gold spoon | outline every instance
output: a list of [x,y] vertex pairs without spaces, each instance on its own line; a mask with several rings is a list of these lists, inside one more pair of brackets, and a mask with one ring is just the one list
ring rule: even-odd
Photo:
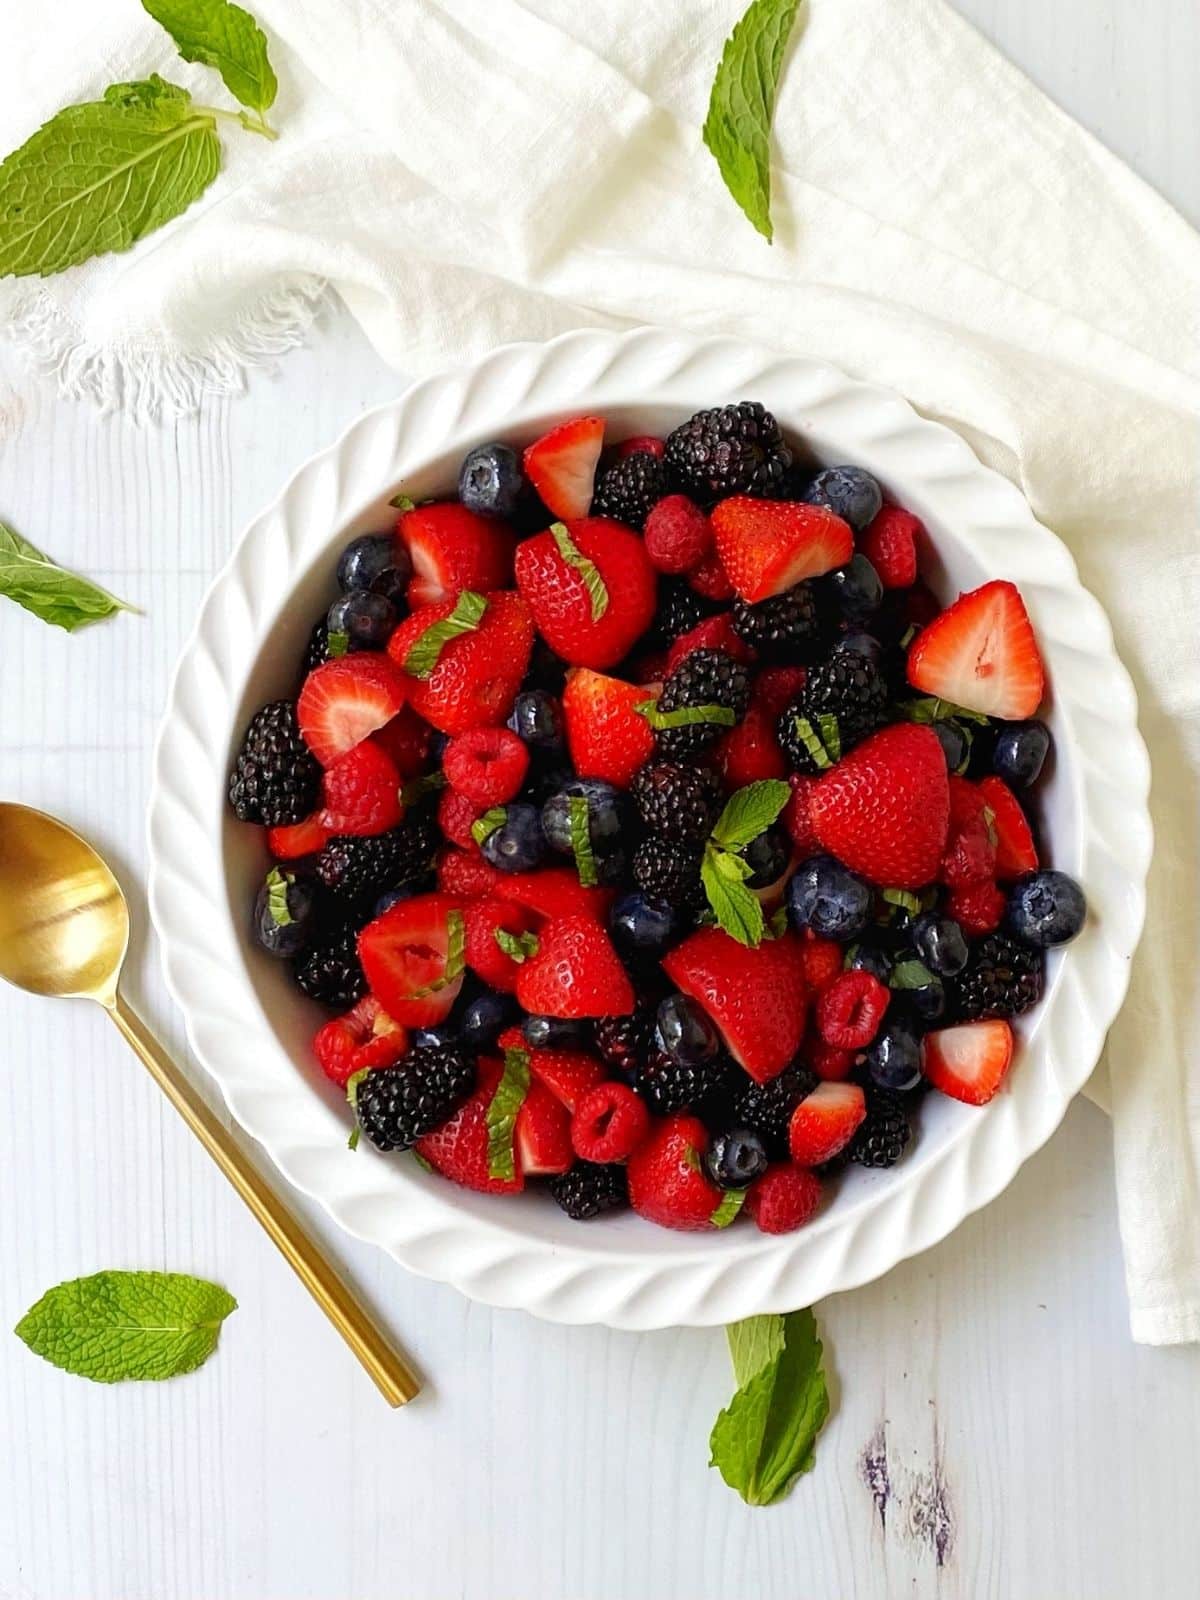
[[26,806],[0,802],[0,977],[29,992],[45,996],[86,998],[99,1002],[345,1340],[392,1407],[404,1404],[418,1392],[419,1383],[389,1338],[318,1248],[120,993],[117,986],[129,939],[129,912],[123,892],[107,864],[87,842],[57,819]]

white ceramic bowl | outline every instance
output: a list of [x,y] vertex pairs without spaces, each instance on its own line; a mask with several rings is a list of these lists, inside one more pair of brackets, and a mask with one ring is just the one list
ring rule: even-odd
[[[339,442],[300,469],[277,502],[252,523],[210,590],[178,668],[157,747],[149,820],[152,916],[162,941],[168,983],[186,1018],[191,1043],[239,1122],[262,1143],[284,1175],[355,1235],[383,1246],[406,1268],[453,1284],[474,1298],[566,1322],[598,1322],[629,1329],[711,1324],[804,1305],[879,1276],[899,1260],[934,1243],[1001,1190],[1050,1134],[1091,1072],[1123,994],[1143,915],[1143,886],[1151,849],[1147,757],[1136,728],[1136,700],[1100,605],[1080,587],[1072,558],[1010,483],[983,467],[957,435],[919,417],[899,395],[853,381],[833,368],[726,342],[642,329],[622,336],[592,331],[498,350],[477,363],[422,382],[352,425]],[[674,1234],[627,1214],[580,1226],[540,1195],[495,1198],[461,1191],[405,1158],[346,1148],[350,1111],[310,1058],[317,1011],[248,939],[251,900],[266,863],[259,830],[235,823],[224,804],[227,771],[247,719],[261,703],[290,691],[312,620],[334,593],[335,555],[349,536],[391,525],[387,501],[400,487],[415,497],[453,491],[458,461],[471,445],[495,436],[521,443],[580,409],[605,415],[612,436],[664,432],[700,407],[743,398],[761,399],[819,459],[862,464],[928,527],[922,573],[943,598],[995,576],[1015,580],[1026,599],[1049,670],[1056,759],[1039,792],[1050,859],[1085,884],[1092,912],[1082,937],[1051,960],[1045,1001],[1021,1023],[1018,1055],[1006,1089],[981,1111],[932,1094],[921,1107],[919,1135],[903,1163],[885,1174],[851,1169],[822,1213],[799,1234],[768,1238],[745,1222],[717,1234]]]

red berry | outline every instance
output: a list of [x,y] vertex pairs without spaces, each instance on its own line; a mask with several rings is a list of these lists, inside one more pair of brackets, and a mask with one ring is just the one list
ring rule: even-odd
[[820,1080],[828,1082],[840,1082],[849,1078],[856,1064],[856,1055],[854,1051],[830,1045],[818,1036],[814,1036],[805,1045],[804,1058]]
[[478,727],[464,731],[449,742],[443,756],[443,769],[452,788],[482,808],[503,803],[516,795],[524,782],[529,763],[529,749],[516,733],[506,728]]
[[1017,798],[1000,777],[990,776],[979,781],[979,792],[991,812],[996,841],[996,876],[1002,881],[1010,881],[1038,868],[1039,860],[1029,823]]
[[268,849],[275,860],[294,860],[320,851],[328,840],[329,832],[322,824],[319,812],[315,813],[299,823],[268,828],[266,837]]
[[565,1173],[574,1164],[569,1113],[557,1098],[537,1080],[531,1082],[516,1118],[514,1130],[514,1152],[516,1164],[525,1177],[547,1176]]
[[687,581],[690,587],[708,599],[719,602],[731,600],[735,592],[733,583],[717,555],[711,554],[688,574]]
[[369,986],[391,1016],[407,1027],[424,1027],[443,1020],[453,1006],[464,981],[461,969],[456,977],[449,973],[451,915],[462,917],[462,901],[446,893],[430,893],[401,901],[368,924],[358,936],[359,954]]
[[[553,525],[564,532],[546,531],[522,542],[515,557],[516,583],[545,641],[565,662],[595,668],[608,667],[623,659],[653,621],[657,580],[640,536],[608,518],[583,518]],[[598,574],[598,587],[589,569]]]
[[772,1165],[747,1191],[745,1209],[761,1231],[770,1234],[781,1234],[793,1231],[804,1225],[818,1209],[822,1192],[820,1181],[812,1172],[788,1162]]
[[[556,1050],[530,1050],[530,1068],[535,1078],[546,1086],[572,1114],[587,1096],[605,1079],[605,1069],[601,1062],[582,1051]],[[505,1044],[505,1036],[501,1035],[500,1044]],[[519,1043],[524,1043],[517,1029]]]
[[654,566],[664,574],[685,574],[700,565],[712,550],[713,534],[709,518],[695,503],[682,494],[671,494],[658,501],[647,516],[644,528],[644,540],[647,553]]
[[537,920],[536,915],[510,901],[488,897],[470,902],[464,909],[466,935],[465,956],[467,964],[484,982],[506,993],[515,993],[522,962],[507,953],[495,936],[499,931],[522,943],[526,940]]
[[437,809],[437,820],[443,834],[453,843],[470,852],[476,852],[478,847],[471,832],[471,826],[481,814],[482,808],[452,788],[446,787],[440,792]]
[[417,1141],[416,1150],[437,1171],[455,1183],[473,1190],[491,1193],[514,1193],[524,1188],[524,1176],[514,1144],[511,1177],[494,1176],[495,1152],[488,1123],[488,1109],[504,1076],[504,1066],[493,1057],[480,1057],[476,1091],[442,1127]]
[[924,1040],[924,1073],[931,1083],[947,1095],[973,1105],[983,1105],[993,1097],[1006,1077],[1013,1055],[1013,1035],[1007,1021],[996,1019],[973,1022],[928,1033]]
[[707,1129],[697,1117],[681,1113],[654,1122],[648,1137],[637,1147],[628,1162],[629,1202],[636,1213],[663,1226],[688,1231],[704,1230],[713,1226],[712,1219],[724,1199],[722,1191],[703,1174],[702,1159],[708,1143]]
[[819,779],[809,798],[813,827],[823,848],[872,882],[883,887],[919,888],[934,879],[945,847],[949,813],[949,795],[945,759],[938,738],[928,726],[897,723],[870,736]]
[[843,951],[841,946],[834,941],[825,939],[806,929],[801,935],[801,957],[805,981],[811,993],[817,994],[841,975],[843,968]]
[[653,436],[636,436],[620,443],[615,450],[617,458],[622,459],[630,455],[645,453],[660,459],[665,455],[665,442],[660,438]]
[[725,734],[716,747],[715,759],[723,771],[729,789],[738,789],[756,781],[787,778],[788,765],[778,741],[776,729],[779,714],[803,686],[806,674],[804,668],[765,668],[755,681],[748,710],[743,720]]
[[949,778],[949,826],[939,874],[941,881],[953,888],[992,881],[996,874],[996,832],[981,790],[972,782],[952,774]]
[[[401,677],[413,709],[440,731],[453,736],[473,726],[501,724],[507,718],[528,666],[534,638],[533,620],[523,599],[512,592],[491,592],[485,597],[488,605],[476,627],[444,642],[429,675],[423,678],[404,673]],[[450,617],[458,602],[447,601],[415,611],[396,628],[388,643],[388,654],[397,667],[403,667],[412,649],[430,628]],[[358,661],[361,656],[349,656],[344,661]]]
[[615,890],[601,887],[588,887],[581,884],[575,869],[552,867],[525,873],[496,873],[492,892],[501,898],[510,899],[545,918],[579,916],[603,923],[615,895]]
[[782,815],[782,820],[792,840],[797,854],[802,860],[820,851],[820,846],[811,817],[811,796],[817,784],[817,778],[793,773],[788,779],[792,793]]
[[873,521],[867,527],[861,537],[861,550],[875,568],[885,589],[907,588],[917,580],[917,539],[923,532],[922,524],[914,515],[895,506],[884,505]]
[[841,973],[818,997],[815,1012],[816,1024],[822,1038],[830,1045],[847,1050],[864,1049],[875,1037],[891,998],[889,989],[870,973],[860,970],[850,970]]
[[297,706],[297,716],[303,738],[317,760],[327,767],[392,719],[404,704],[407,685],[403,675],[387,657],[377,652],[358,652],[321,664],[310,673],[301,691]]
[[735,631],[728,613],[707,618],[677,638],[671,646],[666,658],[663,677],[697,649],[719,649],[743,664],[749,664],[753,659],[753,653]]
[[499,882],[505,875],[486,861],[473,844],[471,850],[453,849],[443,851],[439,857],[437,876],[439,889],[448,894],[460,897],[472,897],[495,893]]
[[985,715],[1014,721],[1033,716],[1044,694],[1044,670],[1030,619],[1018,590],[1012,583],[996,580],[964,595],[923,628],[909,650],[907,665],[908,682],[924,694],[936,696]]
[[[678,989],[700,1003],[716,1025],[733,1057],[757,1082],[764,1083],[778,1075],[794,1057],[803,1038],[807,997],[803,966],[803,946],[796,934],[786,933],[751,950],[717,927],[698,929],[665,956],[661,964]],[[771,996],[771,1004],[764,1004],[764,996]]]
[[599,1085],[582,1100],[571,1121],[571,1142],[575,1152],[581,1159],[603,1164],[626,1161],[649,1133],[650,1117],[646,1104],[632,1089],[622,1083],[608,1082]]
[[367,739],[328,766],[323,774],[321,824],[329,834],[375,835],[396,826],[401,819],[404,809],[399,796],[400,780],[394,764],[373,740]]
[[980,882],[951,890],[946,902],[946,913],[954,918],[969,937],[982,937],[996,930],[1000,925],[1006,906],[1005,894],[993,882]]
[[838,1154],[848,1143],[867,1113],[863,1088],[854,1083],[822,1081],[794,1108],[789,1125],[789,1148],[793,1160],[803,1167],[816,1166]]
[[719,503],[711,513],[717,553],[736,593],[753,604],[783,592],[802,580],[821,575],[845,564],[853,553],[853,536],[849,525],[827,508],[798,502],[765,501],[737,495]]
[[634,709],[651,697],[645,689],[585,668],[578,668],[568,674],[563,703],[567,743],[573,765],[579,776],[603,779],[621,788],[628,787],[636,772],[652,755],[655,743],[654,734],[645,718]]
[[426,769],[433,730],[410,706],[406,706],[372,736],[374,742],[380,746],[393,762],[401,779],[408,779],[421,775]]
[[368,994],[347,1013],[326,1023],[316,1034],[313,1043],[318,1061],[325,1075],[340,1087],[345,1087],[350,1077],[358,1071],[392,1066],[401,1060],[408,1047],[408,1034],[383,1009],[375,996]]
[[553,918],[540,930],[538,951],[520,966],[516,990],[519,1003],[529,1013],[568,1018],[626,1014],[633,1010],[635,998],[632,985],[601,924],[590,917],[577,914]]
[[578,518],[586,515],[591,502],[596,468],[602,448],[605,424],[601,418],[584,416],[559,424],[525,449],[523,461],[526,476],[550,511],[560,518]]
[[396,529],[411,558],[414,573],[406,589],[410,609],[456,599],[465,589],[480,592],[504,589],[511,581],[515,536],[501,520],[474,514],[456,501],[419,505],[400,515]]

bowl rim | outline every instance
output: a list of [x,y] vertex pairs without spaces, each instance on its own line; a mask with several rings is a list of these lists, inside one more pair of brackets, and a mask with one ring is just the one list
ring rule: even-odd
[[[177,664],[155,747],[148,820],[150,908],[169,990],[184,1015],[189,1043],[240,1125],[261,1143],[285,1177],[352,1234],[383,1247],[404,1266],[492,1305],[521,1308],[552,1320],[632,1329],[725,1323],[755,1313],[787,1310],[864,1283],[945,1237],[963,1218],[995,1197],[1054,1129],[1094,1067],[1125,990],[1142,923],[1152,835],[1148,811],[1149,759],[1137,728],[1137,700],[1100,605],[1080,584],[1073,558],[1010,482],[981,463],[958,433],[920,416],[902,396],[803,357],[783,357],[740,341],[643,328],[623,332],[578,330],[543,343],[511,344],[408,386],[397,398],[365,413],[297,470],[276,500],[252,520],[209,588]],[[866,1187],[855,1204],[831,1207],[806,1230],[772,1238],[745,1226],[717,1235],[676,1235],[635,1220],[636,1230],[577,1227],[566,1239],[529,1224],[526,1206],[469,1195],[396,1159],[345,1149],[346,1121],[300,1072],[267,1019],[245,966],[225,880],[223,797],[227,765],[248,682],[287,598],[321,552],[331,553],[349,524],[436,458],[487,437],[510,436],[533,415],[654,406],[688,411],[751,394],[776,411],[788,432],[836,440],[838,451],[895,484],[901,502],[944,524],[988,573],[1016,581],[1029,607],[1053,684],[1055,712],[1069,729],[1079,870],[1093,908],[1085,931],[1064,953],[1022,1048],[1023,1068],[1013,1085],[920,1160],[889,1175],[886,1207]]]

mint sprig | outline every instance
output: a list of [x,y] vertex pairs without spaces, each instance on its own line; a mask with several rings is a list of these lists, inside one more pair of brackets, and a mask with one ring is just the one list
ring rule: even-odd
[[510,1182],[515,1176],[514,1136],[516,1120],[528,1092],[530,1081],[530,1058],[526,1049],[505,1049],[503,1073],[485,1113],[488,1147],[488,1175],[494,1179]]
[[295,879],[294,874],[274,866],[266,876],[267,902],[268,908],[272,921],[279,927],[287,926],[294,921],[288,903],[288,892]]
[[776,821],[790,798],[790,786],[784,780],[760,780],[740,788],[728,800],[711,833],[712,842],[724,850],[737,851],[746,847]]
[[720,1203],[709,1218],[713,1227],[717,1229],[728,1227],[739,1215],[745,1200],[747,1190],[724,1190]]
[[499,948],[518,965],[537,954],[539,946],[538,936],[531,931],[514,934],[503,928],[495,928],[494,939]]
[[816,1439],[829,1413],[829,1397],[821,1359],[822,1348],[811,1309],[786,1314],[753,1317],[726,1328],[738,1388],[729,1405],[719,1414],[710,1438],[711,1465],[719,1470],[725,1482],[752,1506],[770,1505],[785,1497],[798,1477],[814,1466]]
[[592,621],[597,622],[606,614],[609,604],[609,595],[607,587],[596,565],[582,553],[572,539],[566,525],[560,521],[552,523],[549,530],[562,559],[579,573],[589,597]]
[[482,846],[486,839],[505,824],[507,817],[507,808],[502,806],[491,807],[472,822],[470,829],[472,838],[478,846]]
[[989,719],[986,714],[963,707],[953,702],[936,697],[917,697],[900,702],[897,708],[906,720],[920,724],[949,720],[963,721],[977,725],[987,725]]
[[717,924],[741,944],[755,949],[768,934],[760,899],[745,885],[753,870],[739,853],[777,820],[790,796],[790,786],[781,780],[763,780],[743,787],[730,797],[705,846],[701,862],[701,881]]
[[70,632],[123,611],[137,610],[89,580],[59,566],[46,555],[4,523],[0,522],[0,593],[48,623]]
[[634,710],[646,720],[650,727],[656,731],[686,726],[711,725],[732,727],[736,721],[736,714],[731,707],[715,704],[692,707],[682,707],[668,711],[660,711],[654,698],[635,705]]
[[459,596],[450,615],[426,628],[410,647],[403,664],[403,670],[411,676],[426,680],[431,675],[437,664],[444,646],[454,638],[477,630],[488,607],[487,598],[473,591],[465,590]]
[[243,119],[246,127],[272,138],[278,137],[261,115],[273,105],[277,92],[277,80],[268,57],[266,37],[252,16],[230,0],[142,0],[143,9],[171,35],[184,61],[200,62],[217,70],[230,93],[257,116]]
[[822,771],[829,769],[840,759],[842,751],[839,725],[835,716],[828,713],[822,713],[817,716],[815,723],[806,716],[796,714],[794,723],[797,735],[818,769]]
[[599,877],[590,835],[590,820],[588,799],[582,795],[569,795],[568,800],[568,812],[570,840],[579,880],[584,886],[591,887],[598,883]]

